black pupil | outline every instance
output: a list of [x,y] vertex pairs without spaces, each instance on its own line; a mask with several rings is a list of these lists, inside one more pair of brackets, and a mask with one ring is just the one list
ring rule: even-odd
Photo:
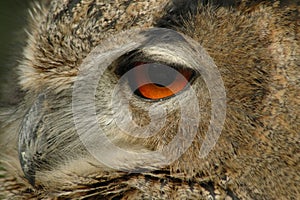
[[158,86],[163,87],[167,86],[174,82],[179,72],[178,72],[174,69],[165,65],[159,64],[151,64],[151,66],[148,66],[148,76],[151,81]]

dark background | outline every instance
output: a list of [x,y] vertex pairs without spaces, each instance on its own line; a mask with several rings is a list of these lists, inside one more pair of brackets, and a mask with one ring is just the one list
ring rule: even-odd
[[25,43],[26,35],[24,29],[28,21],[28,8],[32,2],[32,0],[0,0],[0,106],[8,106],[9,104],[13,104],[17,102],[19,94],[17,88],[17,82],[15,73],[15,66],[17,65],[17,61],[21,59],[22,47]]

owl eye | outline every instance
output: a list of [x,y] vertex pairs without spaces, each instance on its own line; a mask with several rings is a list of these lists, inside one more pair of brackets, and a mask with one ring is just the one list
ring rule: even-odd
[[194,74],[193,70],[185,68],[174,68],[163,64],[157,63],[150,63],[136,62],[131,70],[133,71],[129,77],[128,75],[128,81],[134,93],[139,96],[146,99],[153,100],[157,100],[167,98],[175,95],[185,89],[187,85],[192,79]]

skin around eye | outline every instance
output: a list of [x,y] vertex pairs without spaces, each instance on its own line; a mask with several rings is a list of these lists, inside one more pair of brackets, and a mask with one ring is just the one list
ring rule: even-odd
[[140,63],[132,69],[134,74],[132,78],[134,80],[128,80],[134,82],[136,86],[136,93],[140,96],[144,98],[153,100],[157,100],[165,98],[172,96],[176,94],[184,89],[191,79],[193,75],[193,71],[189,69],[175,69],[171,67],[165,65],[154,63],[148,64]]

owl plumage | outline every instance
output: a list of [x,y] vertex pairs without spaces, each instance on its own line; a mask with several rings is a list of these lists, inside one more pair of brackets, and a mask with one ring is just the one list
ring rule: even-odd
[[[2,170],[0,196],[6,199],[187,199],[297,199],[299,195],[300,149],[299,141],[300,115],[299,4],[289,1],[213,1],[208,3],[199,1],[174,1],[151,0],[135,1],[66,0],[38,3],[32,8],[27,41],[18,70],[20,88],[26,93],[20,104],[1,115],[1,136]],[[112,59],[95,88],[95,107],[100,126],[115,145],[128,151],[147,152],[164,149],[178,131],[181,113],[175,98],[184,99],[188,113],[193,113],[194,107],[188,101],[188,89],[179,93],[174,97],[153,101],[145,100],[135,93],[129,104],[132,120],[143,127],[150,124],[147,109],[153,105],[165,106],[167,110],[164,126],[149,138],[140,138],[126,135],[117,125],[113,112],[122,113],[125,109],[121,100],[130,94],[130,87],[124,83],[116,94],[119,98],[111,104],[114,87],[133,63],[154,61],[176,66],[181,65],[191,69],[193,56],[206,66],[216,66],[222,78],[226,94],[226,116],[221,134],[215,145],[205,158],[198,157],[211,117],[217,113],[211,113],[213,103],[210,97],[212,93],[203,74],[195,76],[190,83],[197,96],[200,118],[193,141],[177,159],[165,165],[155,165],[161,161],[154,156],[143,160],[117,155],[109,151],[99,153],[104,158],[119,156],[113,163],[121,167],[117,169],[99,162],[88,149],[76,131],[76,120],[74,114],[74,89],[81,71],[97,60],[99,55],[105,55],[103,62]],[[85,131],[94,130],[88,125],[91,118],[87,117]],[[78,103],[81,110],[90,110],[89,106]],[[161,48],[166,51],[167,56],[159,56]],[[142,168],[147,170],[137,171]]]

